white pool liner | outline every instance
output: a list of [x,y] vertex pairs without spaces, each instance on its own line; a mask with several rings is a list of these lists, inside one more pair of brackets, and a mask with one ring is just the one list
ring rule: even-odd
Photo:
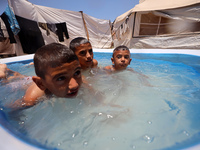
[[[14,135],[10,133],[10,132],[0,125],[0,149],[3,150],[40,150],[37,146],[33,146],[22,140],[18,138]],[[186,54],[191,55],[200,56],[200,50],[179,49],[178,49],[130,49],[131,53],[141,53],[160,54]],[[8,63],[22,61],[33,59],[34,54],[29,54],[31,55],[25,55],[16,57],[12,57],[8,58],[0,59],[0,63]],[[94,52],[101,52],[112,53],[113,51],[113,49],[93,49]],[[200,148],[200,144],[189,148],[185,148],[185,150],[199,150]]]

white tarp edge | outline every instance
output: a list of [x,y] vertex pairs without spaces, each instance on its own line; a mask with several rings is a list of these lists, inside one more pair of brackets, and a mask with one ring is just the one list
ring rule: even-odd
[[[70,41],[76,37],[80,37],[79,36],[87,38],[87,34],[83,20],[81,12],[78,12],[53,8],[37,5],[35,5],[27,1],[23,0],[9,0],[9,3],[13,10],[15,14],[21,17],[38,22],[45,23],[57,23],[66,22],[69,35],[69,39],[62,42],[63,44],[68,45]],[[86,23],[86,27],[88,31],[89,35],[89,39],[91,42],[93,47],[96,48],[109,48],[111,47],[112,39],[109,20],[98,19],[83,13],[84,18]],[[43,34],[45,42],[46,43],[48,43],[49,39],[51,41],[57,37],[54,35],[50,35],[53,37],[47,37]],[[57,40],[54,41],[57,42]]]
[[195,4],[200,3],[200,0],[144,0],[144,1],[134,7],[128,11],[121,15],[117,17],[115,21],[117,22],[122,20],[128,16],[130,14],[134,12],[148,11],[163,10],[177,8],[183,7]]

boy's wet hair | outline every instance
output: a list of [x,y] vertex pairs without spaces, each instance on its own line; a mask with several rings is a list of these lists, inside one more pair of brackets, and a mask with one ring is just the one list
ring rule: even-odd
[[75,60],[79,60],[78,59],[74,52],[66,46],[58,43],[50,43],[52,44],[45,45],[39,48],[36,52],[34,56],[34,63],[35,71],[36,75],[42,78],[43,79],[45,79],[45,74],[47,70],[49,67],[54,68],[60,66],[65,63],[69,63]]
[[124,50],[122,51],[127,50],[130,52],[129,48],[123,45],[116,47],[113,51],[113,56],[114,58],[114,53],[115,51]]
[[75,52],[77,47],[81,45],[82,44],[90,43],[86,38],[82,37],[78,37],[74,39],[70,42],[70,49],[71,49]]

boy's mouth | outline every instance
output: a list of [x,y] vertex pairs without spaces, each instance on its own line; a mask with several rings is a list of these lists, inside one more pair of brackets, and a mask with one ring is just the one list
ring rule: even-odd
[[67,94],[68,97],[73,97],[77,95],[78,93],[78,88],[74,90]]
[[90,63],[92,62],[92,60],[88,60],[85,62]]
[[124,64],[120,64],[121,67],[125,67],[127,65],[123,63]]

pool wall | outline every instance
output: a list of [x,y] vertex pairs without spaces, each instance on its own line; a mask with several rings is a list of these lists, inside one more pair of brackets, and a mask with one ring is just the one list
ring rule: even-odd
[[[0,149],[5,150],[15,149],[16,150],[21,150],[25,149],[32,150],[38,150],[43,148],[38,148],[38,146],[35,146],[28,143],[17,137],[6,128],[4,123],[4,127],[2,124],[2,121],[4,121],[2,116],[0,116]],[[182,50],[178,49],[179,50],[171,49],[130,49],[131,53],[136,53],[163,54],[186,54],[191,55],[200,56],[200,50],[192,50],[186,49]],[[8,58],[0,59],[0,63],[10,63],[29,60],[32,59],[33,59],[34,54],[30,54],[32,55],[25,55],[16,57],[12,57]],[[94,52],[99,52],[112,53],[113,51],[113,49],[93,49]],[[189,150],[195,150],[200,149],[200,145],[198,145],[188,148],[185,149]]]

